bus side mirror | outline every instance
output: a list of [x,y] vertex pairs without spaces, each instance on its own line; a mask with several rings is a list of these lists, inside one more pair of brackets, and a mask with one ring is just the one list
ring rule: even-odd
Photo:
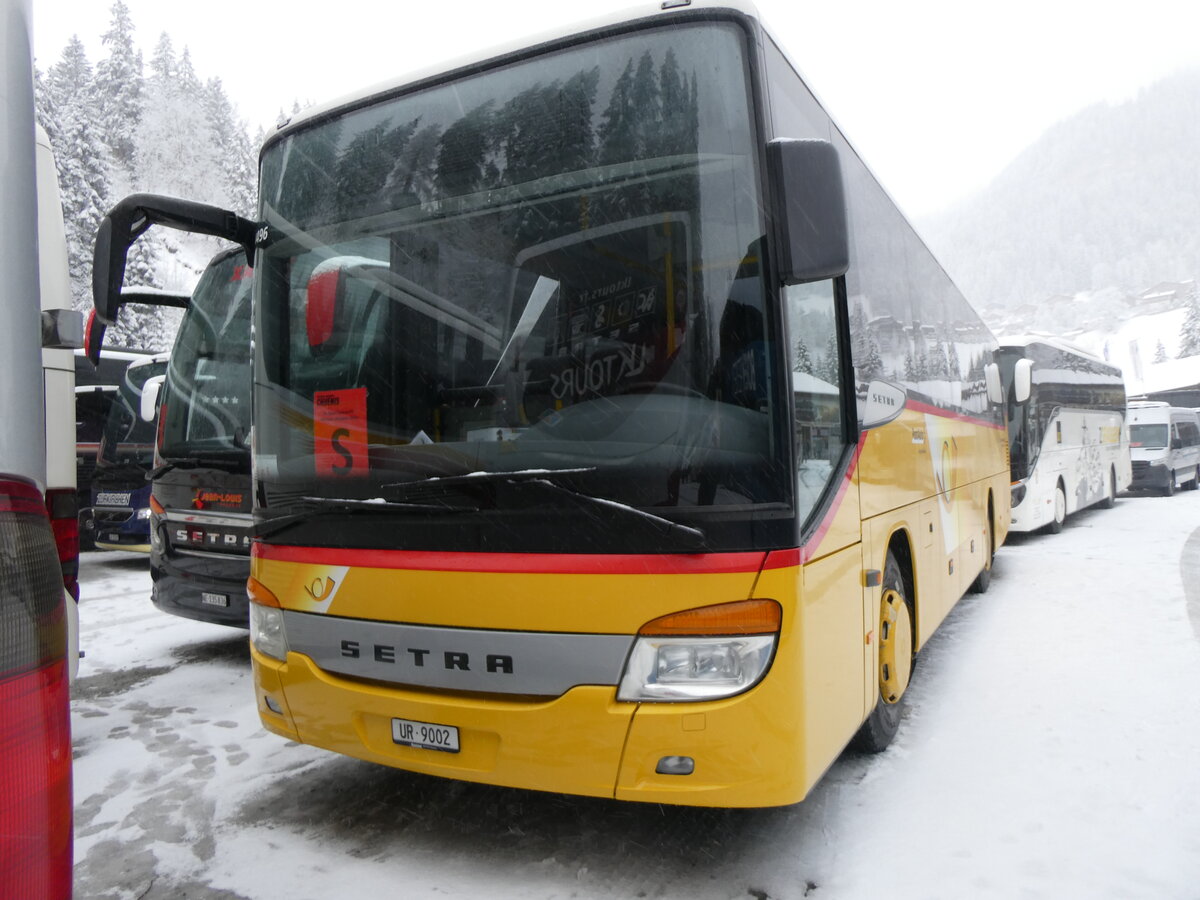
[[1033,361],[1028,359],[1018,359],[1014,367],[1014,401],[1019,404],[1027,402],[1031,396],[1032,382],[1032,373]]
[[1001,381],[999,366],[993,362],[984,366],[984,371],[987,395],[989,402],[993,405],[1002,405],[1004,401],[1003,389]]
[[165,379],[164,375],[156,375],[147,379],[141,390],[141,394],[139,414],[141,419],[146,422],[152,422],[156,416],[161,387]]
[[777,210],[778,262],[781,280],[784,285],[805,283],[835,278],[845,274],[849,264],[847,217],[840,163],[836,148],[829,142],[821,140],[775,139],[767,144],[767,161],[773,191],[780,200]]
[[72,350],[82,348],[84,339],[84,326],[82,312],[66,309],[52,309],[41,311],[41,336],[43,349],[63,349]]
[[121,294],[129,248],[147,229],[156,224],[187,232],[215,236],[241,245],[247,254],[247,260],[252,264],[257,240],[265,237],[267,229],[230,211],[206,204],[149,194],[134,194],[123,199],[110,210],[99,225],[94,249],[92,283],[94,308],[98,322],[106,326],[114,324],[125,300]]

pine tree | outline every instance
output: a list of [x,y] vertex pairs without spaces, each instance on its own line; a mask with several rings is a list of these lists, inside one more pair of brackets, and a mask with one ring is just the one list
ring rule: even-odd
[[1160,338],[1157,342],[1155,354],[1152,362],[1156,364],[1166,362],[1168,358],[1165,346]]
[[224,188],[232,210],[247,217],[255,213],[256,181],[256,168],[253,147],[247,134],[244,123],[238,120],[233,106],[226,95],[220,78],[209,78],[204,88],[203,99],[207,120],[217,146],[217,158],[224,182]]
[[44,82],[45,108],[42,115],[50,124],[46,131],[52,135],[67,239],[70,286],[73,307],[80,310],[90,309],[92,300],[91,282],[92,254],[97,229],[108,205],[109,182],[107,161],[96,123],[93,74],[81,41],[74,36],[64,49],[61,59],[50,68]]
[[133,40],[134,27],[127,7],[123,0],[115,0],[111,9],[111,25],[101,38],[109,54],[97,64],[95,80],[100,131],[113,156],[114,162],[125,174],[126,180],[132,183],[136,130],[141,117],[142,101],[143,64],[141,54],[136,50]]
[[1194,295],[1188,304],[1187,311],[1181,330],[1180,346],[1178,358],[1183,358],[1200,355],[1200,303]]
[[803,338],[798,338],[795,343],[795,349],[792,370],[798,373],[814,374],[814,367],[810,352]]

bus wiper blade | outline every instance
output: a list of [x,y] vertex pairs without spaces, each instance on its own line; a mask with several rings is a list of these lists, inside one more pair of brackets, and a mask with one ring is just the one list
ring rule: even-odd
[[576,492],[555,483],[547,479],[541,479],[530,479],[530,483],[546,488],[584,504],[591,505],[631,520],[635,520],[651,526],[657,532],[678,542],[688,549],[697,550],[704,546],[705,534],[701,529],[681,524],[626,504],[604,498]]
[[462,475],[438,476],[412,481],[388,483],[381,486],[386,489],[396,489],[390,493],[392,500],[402,501],[412,498],[422,498],[440,496],[460,488],[499,482],[511,483],[544,480],[558,476],[589,473],[595,471],[595,466],[564,469],[537,469],[487,472],[481,471]]
[[154,481],[164,474],[177,468],[189,469],[196,468],[198,464],[195,460],[189,459],[178,459],[165,462],[145,473],[145,479],[148,481]]
[[299,498],[302,502],[314,504],[314,507],[295,513],[287,513],[260,521],[255,523],[254,534],[257,538],[275,534],[292,526],[317,517],[336,514],[378,513],[382,511],[429,512],[470,512],[478,510],[471,507],[461,507],[436,504],[394,502],[381,499],[365,500],[340,499],[307,496]]

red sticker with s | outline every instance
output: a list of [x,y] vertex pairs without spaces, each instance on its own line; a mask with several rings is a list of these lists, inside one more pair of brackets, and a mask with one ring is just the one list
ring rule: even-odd
[[367,431],[367,394],[364,388],[314,392],[313,400],[314,448],[316,474],[320,477],[339,478],[365,476],[369,471]]

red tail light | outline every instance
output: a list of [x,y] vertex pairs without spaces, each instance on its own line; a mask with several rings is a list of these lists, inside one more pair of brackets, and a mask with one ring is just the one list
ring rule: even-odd
[[75,601],[79,601],[79,587],[78,582],[79,558],[78,499],[75,491],[68,489],[48,490],[46,497],[46,507],[48,511],[62,572],[64,584]]
[[5,896],[58,900],[71,896],[72,862],[71,754],[66,655],[66,624],[62,584],[63,572],[48,521],[46,503],[35,486],[23,481],[0,479],[0,541],[6,552],[0,555],[0,761],[0,882]]

